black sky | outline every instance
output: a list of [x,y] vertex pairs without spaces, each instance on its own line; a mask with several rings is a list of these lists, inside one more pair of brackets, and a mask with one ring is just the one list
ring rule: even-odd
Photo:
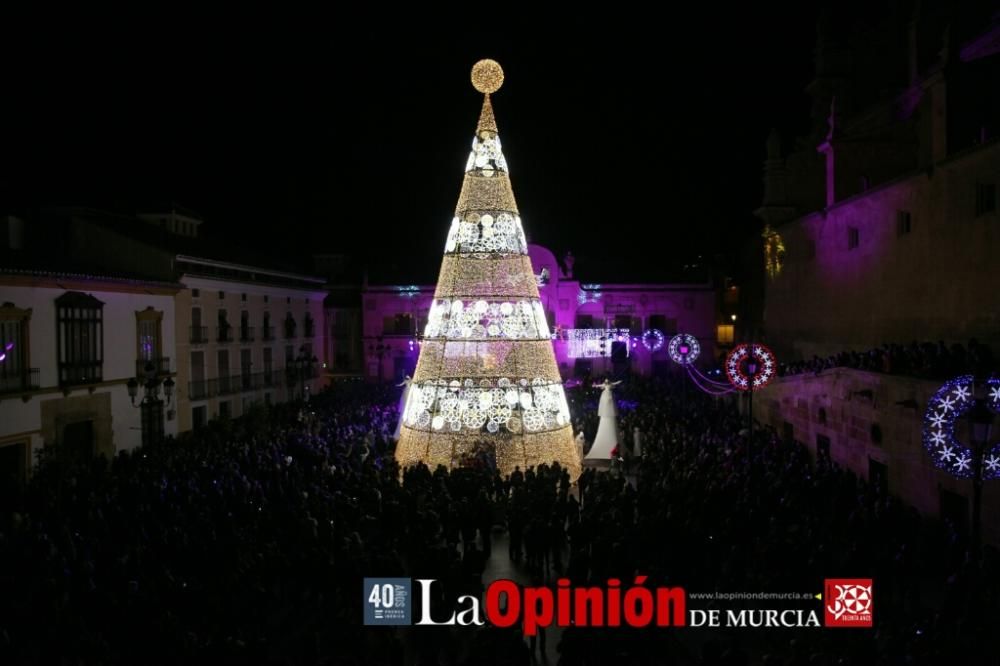
[[813,9],[724,9],[707,3],[703,8],[665,18],[636,15],[615,23],[603,15],[582,13],[556,26],[540,26],[520,15],[500,25],[470,20],[463,28],[430,32],[403,21],[389,28],[378,22],[304,16],[256,16],[198,21],[162,15],[126,26],[93,22],[8,23],[4,29],[4,92],[0,186],[8,209],[54,203],[86,204],[127,211],[170,199],[202,213],[215,234],[239,229],[248,243],[279,249],[341,252],[361,256],[380,253],[418,268],[415,278],[435,274],[481,103],[469,82],[470,65],[483,56],[499,60],[508,78],[493,100],[515,191],[529,236],[561,253],[571,248],[583,262],[611,255],[619,263],[671,264],[730,249],[755,228],[750,212],[759,203],[764,142],[771,125],[782,128],[787,141],[806,124],[808,105],[803,90],[811,75],[816,18]]

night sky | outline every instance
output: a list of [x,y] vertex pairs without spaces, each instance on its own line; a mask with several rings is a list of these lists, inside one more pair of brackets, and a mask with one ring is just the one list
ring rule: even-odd
[[750,213],[760,202],[764,142],[771,126],[781,127],[787,146],[807,125],[808,103],[803,91],[812,73],[815,20],[813,9],[721,9],[707,2],[704,9],[662,20],[636,15],[616,27],[601,14],[580,14],[555,27],[526,20],[489,29],[470,19],[464,30],[427,33],[413,26],[306,16],[245,16],[201,22],[166,16],[127,26],[36,23],[6,26],[0,191],[5,209],[18,211],[45,204],[85,204],[129,213],[168,200],[201,212],[213,236],[239,230],[247,241],[285,255],[324,251],[388,258],[420,279],[432,278],[438,265],[482,100],[469,83],[470,66],[483,56],[497,59],[505,69],[506,83],[493,100],[515,191],[529,237],[561,253],[572,248],[582,266],[642,267],[648,275],[702,255],[728,254],[759,226]]

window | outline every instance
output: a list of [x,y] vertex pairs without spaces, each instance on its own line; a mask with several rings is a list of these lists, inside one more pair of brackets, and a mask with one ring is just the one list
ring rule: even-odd
[[272,350],[270,347],[266,347],[262,350],[263,354],[262,358],[263,364],[264,382],[266,386],[271,386],[273,382],[273,369]]
[[263,299],[264,303],[268,303],[269,301],[269,297],[268,295],[264,295]]
[[241,312],[240,325],[240,340],[243,342],[252,342],[254,339],[254,332],[253,327],[250,326],[250,316],[248,311],[244,310]]
[[734,338],[734,326],[730,324],[721,324],[717,326],[717,343],[721,345],[732,345]]
[[195,430],[199,429],[204,426],[207,420],[207,407],[204,405],[192,408],[192,423]]
[[103,377],[103,303],[91,295],[80,292],[67,292],[55,300],[57,311],[57,340],[59,383],[65,385],[95,383],[102,381]]
[[575,327],[579,329],[588,329],[594,327],[594,319],[592,315],[584,314],[577,314],[575,321]]
[[668,318],[661,314],[650,315],[648,322],[648,329],[656,329],[668,336],[674,335],[677,331],[677,322],[675,318]]
[[218,298],[220,299],[224,299],[225,297],[225,292],[223,291],[219,291],[218,294]]
[[199,298],[200,296],[200,289],[195,288],[191,290],[192,297],[195,298]]
[[189,386],[189,399],[194,400],[203,399],[207,397],[207,384],[205,380],[206,375],[205,370],[205,356],[203,351],[191,352],[191,380]]
[[286,304],[291,304],[291,297],[289,296],[290,297],[286,297]]
[[877,445],[881,445],[883,440],[883,435],[882,430],[880,424],[876,423],[872,423],[870,429],[870,439],[873,444]]
[[307,312],[304,319],[304,333],[305,337],[310,338],[314,337],[315,330],[315,326],[313,318],[311,313]]
[[232,340],[231,327],[228,321],[228,315],[226,309],[219,309],[217,312],[217,341],[221,343],[226,342],[231,342]]
[[859,245],[859,232],[858,228],[854,227],[848,227],[847,232],[847,239],[848,249],[851,250],[856,249]]
[[246,293],[242,293],[241,296],[241,300],[242,302],[246,302],[247,300],[247,295]]
[[292,314],[289,311],[286,315],[284,322],[285,336],[286,339],[291,339],[296,337],[296,330],[297,324]]
[[899,210],[901,211],[897,211],[896,222],[897,235],[901,236],[909,234],[911,231],[911,215],[909,211]]
[[266,341],[273,340],[274,336],[273,327],[271,326],[270,313],[265,311],[262,318],[262,339]]
[[827,425],[827,413],[825,407],[820,407],[817,414],[817,420],[820,425]]
[[29,326],[32,309],[21,309],[8,302],[0,306],[0,391],[15,391],[38,388],[38,369],[29,369]]
[[996,209],[996,187],[995,183],[977,183],[975,191],[975,216],[979,216],[994,212]]
[[141,439],[143,446],[145,446],[162,441],[164,437],[164,413],[162,400],[157,399],[142,403],[140,411]]
[[157,373],[164,372],[161,361],[161,325],[163,313],[148,306],[147,310],[136,312],[137,334],[137,376],[142,376],[147,371],[151,370]]
[[385,331],[385,334],[405,335],[411,335],[415,332],[413,316],[409,313],[400,313],[395,315],[391,321],[391,330]]
[[219,403],[219,417],[222,419],[227,419],[231,418],[232,413],[231,406],[231,401],[226,400]]
[[816,437],[817,455],[819,458],[829,460],[831,455],[830,448],[831,450],[831,441],[829,437],[825,435],[819,434]]

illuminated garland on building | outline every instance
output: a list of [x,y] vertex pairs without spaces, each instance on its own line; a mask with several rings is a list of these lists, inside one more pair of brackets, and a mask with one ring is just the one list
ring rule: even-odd
[[766,225],[762,234],[764,245],[764,257],[765,269],[769,277],[773,279],[779,275],[782,270],[784,264],[785,248],[782,238],[779,233],[768,225]]
[[[969,478],[973,476],[973,450],[959,441],[955,433],[956,421],[973,407],[974,379],[972,375],[964,375],[949,381],[942,385],[929,401],[924,417],[923,438],[924,447],[931,456],[935,466],[957,477]],[[1000,443],[985,451],[983,462],[983,479],[1000,478]],[[1000,379],[991,379],[986,383],[990,393],[986,404],[994,413],[1000,413]]]
[[695,361],[700,355],[700,345],[696,337],[682,332],[672,337],[668,345],[668,354],[673,361],[681,365],[689,365]]
[[725,367],[728,380],[733,387],[740,391],[758,390],[766,386],[773,379],[776,369],[775,355],[765,345],[744,343],[736,346],[729,353],[726,359]]
[[539,296],[538,277],[533,272],[521,220],[508,175],[508,167],[497,132],[490,96],[503,82],[503,71],[495,61],[485,60],[474,65],[472,83],[485,97],[455,213],[446,239],[445,252],[405,409],[395,456],[403,468],[422,461],[433,468],[440,464],[451,468],[485,447],[495,453],[498,470],[503,474],[531,466],[558,462],[575,478],[580,474],[580,462],[574,442],[567,403],[556,362],[548,322]]
[[654,328],[645,331],[642,336],[642,343],[646,349],[652,352],[656,352],[663,347],[665,340],[664,334],[659,330]]
[[610,355],[609,343],[616,341],[627,342],[629,334],[629,329],[565,329],[566,338],[568,342],[567,353],[568,358],[596,358]]

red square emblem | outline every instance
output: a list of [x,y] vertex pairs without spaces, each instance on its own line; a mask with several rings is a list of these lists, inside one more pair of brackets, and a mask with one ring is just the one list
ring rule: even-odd
[[873,626],[873,610],[872,579],[825,579],[824,588],[824,611],[826,627],[853,627],[864,628]]

